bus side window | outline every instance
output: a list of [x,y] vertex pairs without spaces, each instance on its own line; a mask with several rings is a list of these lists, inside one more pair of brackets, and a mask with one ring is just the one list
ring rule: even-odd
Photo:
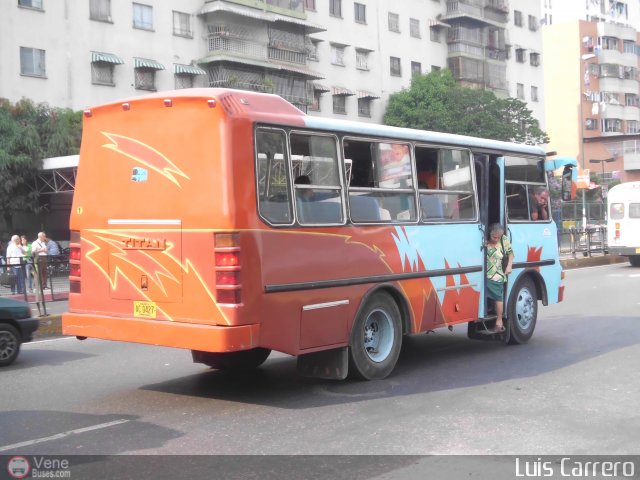
[[520,184],[507,183],[506,186],[507,207],[509,220],[529,220],[529,213],[527,197],[527,191],[525,186]]
[[342,189],[340,180],[336,141],[334,136],[313,135],[298,133],[291,133],[290,137],[292,168],[295,177],[294,188],[298,223],[305,225],[338,224],[343,224]]
[[[371,223],[409,221],[415,221],[417,217],[417,209],[415,203],[415,191],[413,187],[411,152],[410,145],[405,143],[388,143],[351,139],[344,141],[344,157],[351,160],[351,178],[348,191],[350,202],[351,218],[353,222]],[[377,212],[373,214],[373,207],[377,203]]]
[[288,183],[289,171],[286,160],[285,137],[284,130],[261,128],[256,131],[256,150],[257,154],[256,163],[258,206],[260,215],[269,222],[273,224],[291,224],[293,219],[292,204]]

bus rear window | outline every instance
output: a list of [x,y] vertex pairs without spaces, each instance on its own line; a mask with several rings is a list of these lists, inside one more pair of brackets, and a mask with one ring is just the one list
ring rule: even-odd
[[614,220],[618,220],[623,218],[624,216],[624,204],[622,203],[612,203],[610,206],[610,210],[609,215],[610,219]]
[[640,218],[640,203],[630,203],[629,206],[629,218]]

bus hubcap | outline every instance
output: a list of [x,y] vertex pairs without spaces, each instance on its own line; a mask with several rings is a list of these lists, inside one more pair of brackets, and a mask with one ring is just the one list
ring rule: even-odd
[[381,362],[385,360],[391,351],[393,345],[394,339],[393,323],[390,316],[384,311],[377,309],[370,313],[364,325],[364,349],[370,359],[375,362]]
[[535,301],[531,293],[527,288],[520,289],[520,291],[516,301],[516,306],[515,310],[516,314],[516,319],[521,329],[525,330],[530,327],[534,319],[534,314],[535,308],[534,303]]

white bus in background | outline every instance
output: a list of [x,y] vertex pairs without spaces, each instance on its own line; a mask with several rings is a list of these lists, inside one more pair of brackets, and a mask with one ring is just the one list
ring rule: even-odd
[[640,267],[640,181],[618,184],[610,189],[607,196],[609,213],[607,226],[608,246],[610,254],[616,255],[627,256],[632,266]]

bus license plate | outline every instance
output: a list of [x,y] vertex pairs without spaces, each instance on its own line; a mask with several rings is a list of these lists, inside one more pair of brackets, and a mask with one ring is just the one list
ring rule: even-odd
[[138,301],[134,301],[134,317],[151,318],[156,318],[157,311],[157,307],[155,302]]

